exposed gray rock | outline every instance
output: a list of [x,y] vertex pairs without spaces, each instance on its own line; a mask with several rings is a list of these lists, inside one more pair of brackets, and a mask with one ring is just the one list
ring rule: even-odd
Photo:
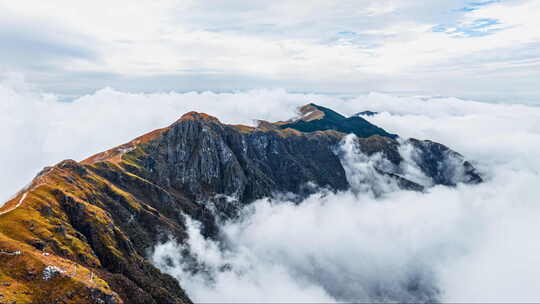
[[65,271],[57,267],[53,266],[47,266],[43,269],[42,274],[42,279],[45,280],[49,280],[53,279],[59,275],[65,272]]
[[276,192],[290,192],[306,196],[313,191],[304,186],[308,183],[314,183],[319,186],[337,190],[345,190],[348,186],[344,170],[337,155],[333,151],[333,147],[339,142],[340,136],[334,133],[302,134],[290,134],[280,131],[271,131],[252,130],[244,132],[233,126],[227,126],[199,114],[191,114],[175,123],[159,140],[144,148],[148,154],[138,160],[150,174],[150,179],[158,181],[160,185],[187,193],[198,201],[210,200],[218,196],[225,196],[244,204],[259,198],[270,196]]
[[[293,193],[300,199],[314,192],[320,187],[336,191],[346,190],[350,186],[336,148],[347,134],[332,130],[305,132],[269,128],[267,121],[257,128],[221,124],[216,118],[201,113],[190,112],[173,124],[156,139],[141,147],[145,153],[133,152],[136,164],[145,169],[127,168],[173,193],[181,193],[190,199],[229,216],[233,216],[240,207],[262,197],[271,197],[277,193]],[[458,182],[480,182],[481,178],[470,164],[459,154],[442,145],[432,142],[413,139],[401,142],[390,136],[375,135],[365,138],[356,138],[359,146],[358,152],[368,155],[381,154],[392,166],[377,167],[377,172],[395,180],[398,186],[406,190],[422,191],[428,186],[409,179],[401,166],[405,161],[400,152],[400,144],[411,144],[418,152],[412,162],[435,184],[454,185]],[[306,185],[315,184],[315,188]]]

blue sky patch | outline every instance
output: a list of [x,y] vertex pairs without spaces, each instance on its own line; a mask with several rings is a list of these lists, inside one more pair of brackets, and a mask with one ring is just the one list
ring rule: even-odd
[[499,3],[502,1],[500,0],[485,0],[483,1],[470,1],[467,6],[463,7],[459,9],[456,9],[456,11],[461,12],[469,12],[477,10],[481,7],[484,6],[490,5],[495,3]]
[[470,4],[471,6],[476,7],[484,6],[496,3],[500,3],[502,1],[500,0],[486,0],[482,1],[471,1]]
[[434,32],[439,32],[446,33],[457,38],[480,37],[489,35],[498,32],[503,29],[499,27],[493,27],[496,25],[500,25],[501,23],[498,19],[488,18],[481,18],[469,23],[456,25],[438,25],[433,27],[432,30]]
[[477,10],[479,8],[473,7],[465,7],[458,9],[455,11],[464,12],[468,12]]

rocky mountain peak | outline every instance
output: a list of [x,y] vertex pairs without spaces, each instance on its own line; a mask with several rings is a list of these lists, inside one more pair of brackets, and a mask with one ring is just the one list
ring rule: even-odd
[[361,138],[366,138],[373,135],[378,135],[396,139],[398,135],[389,133],[383,129],[372,124],[363,118],[358,116],[354,116],[348,118],[328,108],[311,103],[298,108],[299,116],[290,120],[276,123],[281,129],[291,128],[303,132],[311,132],[318,131],[333,130],[347,134],[352,133]]
[[181,122],[179,121],[194,120],[198,120],[204,122],[208,122],[220,124],[222,123],[215,117],[205,113],[193,111],[190,112],[186,113],[180,117],[180,118],[176,123]]
[[323,119],[325,115],[324,112],[318,109],[315,104],[311,103],[310,103],[299,108],[298,110],[300,114],[300,117],[296,120],[300,120],[308,122],[314,120],[316,120]]

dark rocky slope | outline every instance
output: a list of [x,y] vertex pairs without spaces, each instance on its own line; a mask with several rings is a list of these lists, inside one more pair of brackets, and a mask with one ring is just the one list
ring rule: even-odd
[[[301,119],[284,123],[261,122],[258,127],[221,124],[216,118],[201,113],[189,112],[169,127],[151,132],[132,141],[79,162],[68,160],[46,169],[36,178],[28,191],[22,193],[2,208],[13,206],[26,193],[24,201],[16,210],[0,216],[0,251],[22,250],[22,254],[16,257],[0,255],[0,281],[8,284],[0,299],[15,299],[20,303],[184,303],[191,302],[176,281],[153,266],[145,259],[155,244],[171,236],[180,241],[186,239],[185,214],[203,223],[204,234],[209,237],[217,236],[216,216],[232,217],[243,206],[257,199],[283,193],[294,194],[299,200],[322,187],[334,191],[347,190],[349,186],[338,147],[348,132],[360,136],[355,140],[359,151],[370,157],[379,153],[391,164],[375,169],[397,182],[401,188],[422,191],[425,186],[406,178],[400,166],[404,161],[396,137],[362,119],[352,120],[325,108],[311,104],[303,108],[304,115]],[[432,179],[435,184],[454,185],[455,181],[448,172],[457,166],[465,182],[476,183],[482,181],[474,168],[457,153],[440,144],[412,139],[405,142],[417,148],[414,161],[424,174]],[[45,282],[37,274],[48,265],[52,265],[66,271]],[[52,292],[59,284],[65,287],[62,291]]]

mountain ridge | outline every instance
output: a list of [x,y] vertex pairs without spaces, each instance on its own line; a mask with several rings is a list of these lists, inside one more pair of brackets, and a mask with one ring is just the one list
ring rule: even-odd
[[299,108],[300,116],[298,119],[293,119],[286,122],[279,123],[279,126],[283,129],[290,128],[305,132],[329,130],[335,130],[344,133],[352,133],[361,138],[365,138],[374,135],[379,135],[395,139],[399,136],[387,132],[383,129],[376,126],[359,116],[346,117],[328,108],[317,105],[313,103],[311,103]]
[[[322,188],[345,192],[350,186],[337,146],[349,135],[341,131],[339,121],[347,118],[331,110],[311,117],[310,121],[331,120],[322,130],[303,132],[290,124],[261,122],[258,127],[223,124],[216,118],[205,113],[189,112],[167,127],[147,133],[129,142],[92,156],[80,162],[65,160],[40,172],[28,190],[22,192],[0,209],[10,208],[24,197],[20,206],[0,216],[0,252],[23,252],[18,255],[0,255],[0,284],[9,284],[1,293],[0,301],[16,301],[20,303],[51,303],[55,302],[82,303],[191,303],[189,298],[178,282],[152,265],[147,258],[154,245],[171,237],[181,241],[187,237],[185,222],[186,215],[201,222],[205,237],[217,238],[219,234],[218,219],[234,217],[241,208],[257,199],[274,196],[279,193],[292,193],[299,201]],[[418,148],[418,167],[437,184],[454,185],[441,166],[450,158],[457,160],[469,184],[483,181],[475,169],[457,153],[440,144],[412,139],[399,143],[395,137],[373,134],[353,139],[360,153],[368,156],[381,155],[390,165],[374,168],[404,190],[424,191],[427,187],[406,178],[399,166],[405,161],[398,148],[405,143]],[[47,269],[58,269],[55,277],[44,281],[40,275]]]

